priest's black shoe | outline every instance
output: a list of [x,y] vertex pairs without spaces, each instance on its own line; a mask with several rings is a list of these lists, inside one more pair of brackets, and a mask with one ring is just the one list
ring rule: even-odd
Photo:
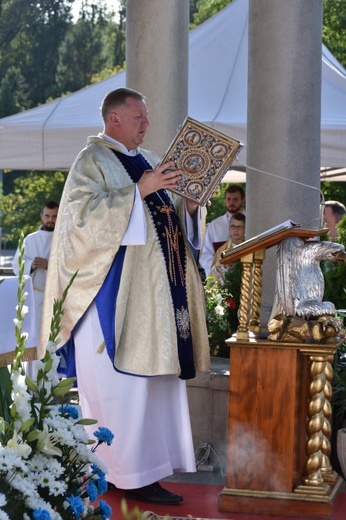
[[180,503],[183,499],[182,495],[175,494],[161,487],[161,485],[157,482],[137,489],[125,490],[125,498],[135,500],[159,504],[172,505]]

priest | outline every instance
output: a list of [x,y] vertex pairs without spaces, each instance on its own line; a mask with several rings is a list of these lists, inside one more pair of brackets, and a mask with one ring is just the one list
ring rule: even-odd
[[76,374],[83,416],[98,419],[98,425],[110,428],[115,436],[112,447],[97,452],[108,468],[108,482],[125,491],[125,497],[155,503],[176,504],[184,498],[163,488],[159,481],[177,471],[196,471],[185,380],[195,377],[196,371],[208,371],[210,363],[203,288],[192,251],[201,247],[200,209],[194,202],[171,194],[182,174],[171,162],[159,166],[160,160],[153,152],[140,148],[149,122],[145,98],[139,92],[126,88],[119,88],[109,93],[102,102],[103,132],[88,139],[87,145],[77,157],[68,176],[62,197],[51,253],[47,281],[41,342],[42,353],[47,342],[54,298],[60,298],[73,274],[78,272],[66,298],[60,347],[61,361],[68,375]]

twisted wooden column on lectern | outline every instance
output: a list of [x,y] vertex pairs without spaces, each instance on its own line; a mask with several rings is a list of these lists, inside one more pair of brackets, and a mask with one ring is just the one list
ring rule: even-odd
[[322,458],[322,466],[321,470],[325,481],[332,484],[336,482],[336,475],[330,463],[331,443],[330,445],[331,427],[330,421],[332,414],[332,404],[331,406],[332,392],[333,370],[332,363],[335,356],[331,355],[327,357],[325,369],[325,385],[324,389],[325,401],[323,409],[324,417],[324,421],[322,431],[323,431]]
[[249,329],[254,332],[258,332],[260,328],[260,310],[262,290],[262,270],[263,262],[265,255],[265,250],[259,250],[254,253],[254,261],[252,283],[252,308],[250,324]]
[[238,319],[239,323],[238,328],[236,334],[237,339],[247,339],[248,335],[248,322],[250,310],[251,290],[251,285],[252,263],[253,255],[247,255],[241,259],[243,266],[241,282],[240,293],[240,303],[238,313]]
[[324,438],[323,431],[323,427],[325,419],[323,410],[325,403],[325,396],[324,392],[325,384],[325,375],[326,361],[324,356],[309,356],[310,365],[309,370],[311,382],[309,386],[309,394],[308,417],[307,431],[308,439],[306,445],[306,453],[307,457],[306,468],[306,475],[304,479],[305,484],[309,486],[319,486],[323,485],[324,481],[321,470],[323,457],[322,452],[322,447]]

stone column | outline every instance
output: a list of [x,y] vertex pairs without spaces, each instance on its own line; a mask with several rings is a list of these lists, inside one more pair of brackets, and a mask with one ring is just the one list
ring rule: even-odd
[[164,152],[172,140],[178,127],[183,121],[187,114],[188,106],[188,50],[189,0],[127,0],[126,31],[126,82],[128,87],[138,90],[146,96],[151,124],[147,132],[144,146],[153,150],[160,155]]
[[[322,0],[249,0],[249,64],[248,87],[247,154],[247,186],[246,193],[247,231],[246,236],[250,238],[288,219],[292,220],[309,228],[319,228],[320,194],[320,144]],[[265,325],[272,305],[276,273],[275,248],[268,250],[264,265],[262,294],[261,323]]]

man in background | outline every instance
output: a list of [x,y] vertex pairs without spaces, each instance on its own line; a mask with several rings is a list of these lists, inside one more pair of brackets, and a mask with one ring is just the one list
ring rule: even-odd
[[[37,338],[39,338],[42,310],[48,263],[52,242],[53,234],[59,206],[57,202],[53,201],[48,201],[43,205],[40,217],[42,223],[39,229],[35,232],[28,235],[24,238],[24,274],[28,275],[32,278],[32,282],[34,293],[36,330]],[[14,273],[18,276],[19,272],[18,257],[20,256],[18,247],[12,262],[12,266]]]
[[341,203],[337,201],[329,200],[331,201],[326,201],[325,205],[324,216],[326,225],[328,228],[330,237],[333,242],[338,242],[338,234],[337,225],[342,219],[346,212],[345,206]]
[[203,246],[200,257],[199,262],[207,277],[209,275],[211,267],[216,250],[230,238],[229,229],[230,231],[230,221],[232,215],[239,212],[243,213],[245,202],[245,193],[242,187],[237,185],[229,185],[226,190],[225,195],[225,199],[226,213],[210,222],[207,227],[204,240]]

